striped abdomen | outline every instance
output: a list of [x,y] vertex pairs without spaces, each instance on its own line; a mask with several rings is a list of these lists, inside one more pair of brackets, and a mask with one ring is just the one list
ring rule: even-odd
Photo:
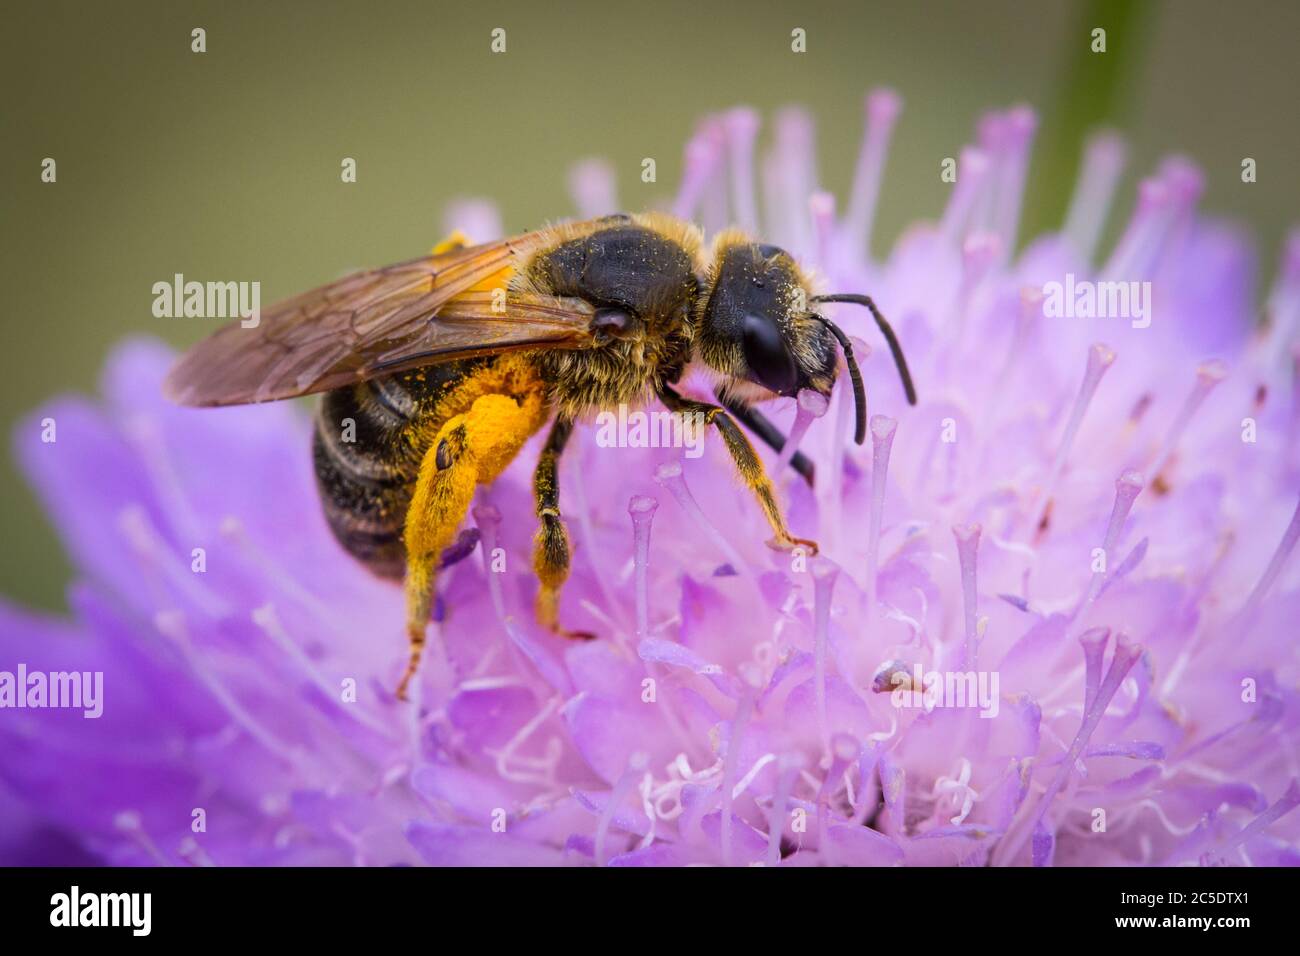
[[459,411],[458,402],[450,401],[465,380],[491,362],[490,358],[431,366],[365,382],[325,394],[317,412],[313,442],[313,455],[317,482],[327,523],[342,546],[376,573],[386,577],[401,578],[405,564],[402,533],[420,463],[443,419]]

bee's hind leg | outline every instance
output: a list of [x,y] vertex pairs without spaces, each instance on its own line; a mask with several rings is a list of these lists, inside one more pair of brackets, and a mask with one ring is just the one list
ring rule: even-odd
[[407,629],[410,648],[409,662],[397,690],[398,699],[405,699],[409,683],[417,671],[425,643],[437,567],[445,549],[451,545],[472,501],[476,486],[493,482],[545,420],[540,394],[526,396],[521,402],[502,394],[487,394],[476,399],[468,412],[448,419],[439,430],[423,460],[405,523]]
[[536,618],[540,624],[559,635],[577,639],[589,639],[594,636],[585,632],[568,631],[560,626],[558,610],[559,592],[570,572],[570,549],[566,530],[562,522],[559,509],[558,460],[572,432],[572,422],[560,416],[554,423],[534,473],[534,493],[540,526],[534,543],[534,569],[540,584],[535,603]]

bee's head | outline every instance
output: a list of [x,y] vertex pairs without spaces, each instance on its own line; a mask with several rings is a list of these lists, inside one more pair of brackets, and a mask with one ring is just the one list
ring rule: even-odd
[[836,368],[835,340],[821,321],[810,313],[811,292],[793,259],[783,249],[744,241],[729,241],[726,234],[721,238],[700,301],[697,344],[702,360],[727,379],[725,385],[739,396],[754,399],[776,395],[791,396],[807,387],[828,395],[833,387]]
[[[814,311],[817,301],[857,301],[838,296],[816,297],[792,257],[785,250],[723,234],[717,242],[715,256],[701,295],[696,337],[697,352],[704,363],[724,377],[723,389],[743,401],[757,401],[777,395],[792,396],[807,388],[829,397],[837,375],[837,343],[843,351],[855,392],[857,412],[856,440],[860,445],[865,437],[865,391],[849,340],[838,327]],[[910,379],[893,334],[872,306],[899,364],[910,402],[916,403]]]

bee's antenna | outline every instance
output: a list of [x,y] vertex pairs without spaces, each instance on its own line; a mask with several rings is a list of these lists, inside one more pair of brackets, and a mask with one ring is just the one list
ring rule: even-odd
[[[909,404],[913,405],[917,403],[915,388],[897,337],[889,323],[880,312],[870,297],[856,294],[833,294],[812,297],[812,302],[845,303],[863,305],[869,309],[888,344],[901,378]],[[828,322],[827,323],[845,348],[846,359],[849,355],[847,340],[839,330]]]
[[854,393],[855,411],[855,442],[859,445],[863,444],[866,434],[866,399],[865,386],[848,336],[835,324],[823,316],[814,314],[814,317],[822,321],[838,341],[842,349],[848,370]]

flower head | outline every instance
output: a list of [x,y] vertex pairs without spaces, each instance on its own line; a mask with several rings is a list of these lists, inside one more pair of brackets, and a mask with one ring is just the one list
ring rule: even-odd
[[[770,149],[754,164],[758,117],[745,109],[706,119],[687,147],[684,180],[671,209],[714,232],[734,223],[792,251],[834,291],[869,292],[899,331],[922,401],[909,408],[869,316],[849,305],[825,306],[853,340],[868,388],[868,441],[854,446],[852,392],[777,401],[770,413],[817,468],[812,489],[789,466],[794,444],[769,457],[794,534],[820,542],[820,555],[769,550],[767,526],[715,440],[698,460],[672,448],[604,448],[579,428],[561,464],[560,483],[575,556],[561,617],[600,640],[566,643],[532,624],[530,447],[473,507],[478,550],[443,574],[432,653],[410,706],[391,696],[405,657],[400,589],[370,576],[334,544],[317,504],[304,415],[287,405],[197,411],[166,406],[158,389],[171,355],[153,342],[126,343],[108,361],[101,402],[59,399],[20,426],[17,451],[80,568],[68,621],[0,607],[0,670],[103,672],[103,716],[35,708],[0,713],[0,798],[14,834],[0,851],[15,859],[83,852],[112,863],[612,864],[1260,864],[1300,862],[1300,701],[1292,636],[1300,599],[1295,563],[1300,478],[1300,232],[1291,238],[1259,331],[1251,301],[1253,254],[1241,232],[1197,213],[1202,177],[1187,159],[1170,159],[1142,184],[1133,217],[1108,257],[1095,249],[1123,164],[1123,145],[1110,134],[1092,140],[1065,228],[1016,252],[1021,198],[1036,122],[1025,107],[988,115],[956,162],[957,178],[940,221],[910,228],[884,263],[866,252],[899,98],[881,91],[866,98],[866,134],[844,213],[817,184],[811,119],[797,110],[778,115]],[[585,163],[570,182],[581,215],[612,212],[617,202],[607,166]],[[451,223],[480,241],[499,231],[494,208],[475,202],[453,209]]]

